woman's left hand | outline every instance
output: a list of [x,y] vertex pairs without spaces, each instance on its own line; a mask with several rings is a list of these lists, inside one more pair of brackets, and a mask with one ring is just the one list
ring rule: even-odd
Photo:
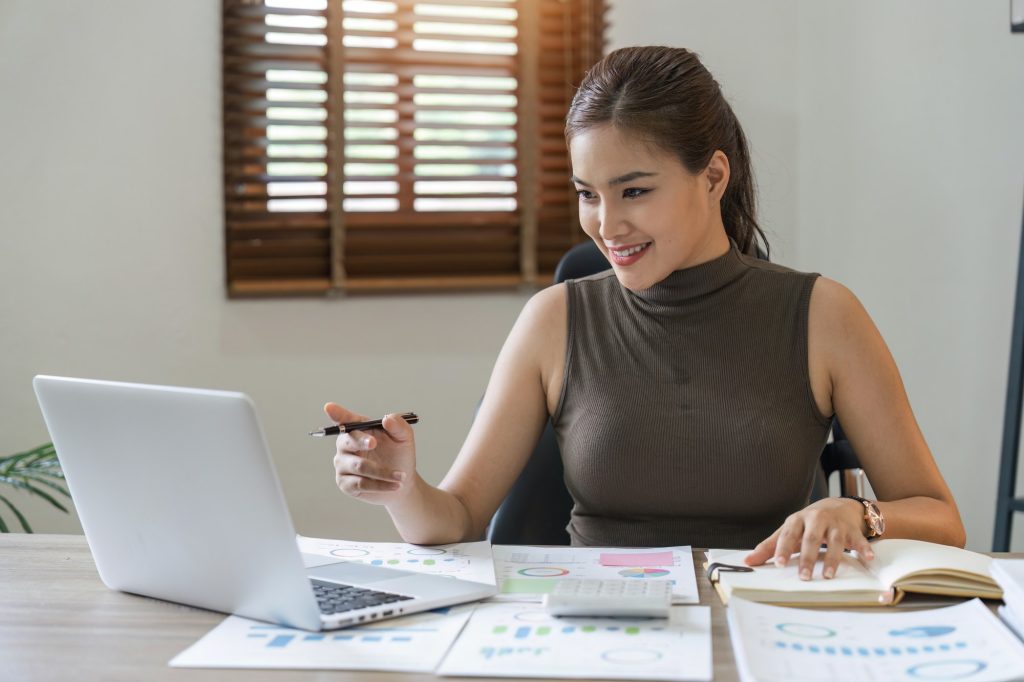
[[822,576],[827,579],[833,578],[844,550],[849,549],[857,550],[861,557],[867,560],[873,559],[873,552],[864,534],[864,508],[857,500],[845,498],[824,498],[789,516],[780,528],[758,545],[745,559],[745,563],[750,566],[761,565],[773,557],[776,565],[781,567],[787,565],[792,554],[799,552],[799,575],[802,580],[810,580],[822,545],[827,545],[824,556]]

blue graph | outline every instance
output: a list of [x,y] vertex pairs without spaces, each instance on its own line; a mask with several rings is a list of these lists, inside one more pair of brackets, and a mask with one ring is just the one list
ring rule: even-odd
[[788,635],[804,638],[819,639],[830,638],[837,634],[835,630],[823,626],[800,623],[780,623],[775,626],[777,630]]
[[303,633],[288,629],[270,625],[254,625],[249,628],[248,638],[255,639],[267,639],[266,648],[283,648],[294,642],[342,642],[357,641],[363,643],[388,642],[411,642],[416,633],[437,632],[437,628],[378,628],[366,629],[352,628],[336,634]]
[[908,655],[939,654],[962,650],[968,647],[966,642],[945,643],[929,645],[894,647],[857,647],[837,645],[820,645],[795,642],[775,641],[776,648],[797,652],[827,656],[850,657],[896,657]]
[[954,626],[941,625],[937,626],[926,626],[910,627],[899,630],[892,630],[888,633],[892,636],[899,636],[917,638],[924,638],[937,637],[952,633],[957,629]]
[[532,647],[528,646],[514,647],[496,647],[486,646],[481,648],[480,652],[486,660],[497,657],[520,656],[542,656],[550,650],[546,647]]
[[964,659],[966,660],[958,660],[931,662],[915,665],[907,669],[907,674],[915,678],[925,680],[950,680],[967,678],[987,668],[987,663],[977,660]]

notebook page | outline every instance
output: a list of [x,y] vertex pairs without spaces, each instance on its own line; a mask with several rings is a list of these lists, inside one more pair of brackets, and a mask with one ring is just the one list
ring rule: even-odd
[[[859,559],[847,552],[842,555],[835,577],[828,580],[821,578],[823,551],[815,565],[812,580],[805,581],[800,579],[798,573],[798,555],[793,555],[788,566],[780,567],[771,562],[755,567],[753,573],[721,572],[720,576],[733,589],[772,590],[782,592],[823,592],[856,591],[882,592],[888,588],[866,569]],[[709,563],[717,562],[730,565],[745,566],[744,559],[752,550],[713,550],[708,551]]]
[[891,586],[907,575],[926,570],[954,570],[986,577],[990,577],[991,557],[954,547],[921,541],[905,539],[887,539],[871,543],[876,558],[867,562],[868,569],[886,586]]

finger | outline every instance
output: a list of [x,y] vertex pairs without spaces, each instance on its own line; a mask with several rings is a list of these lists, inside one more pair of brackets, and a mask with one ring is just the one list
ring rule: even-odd
[[763,565],[773,554],[775,550],[777,541],[782,528],[778,529],[770,536],[757,545],[753,551],[745,557],[744,563],[749,566],[754,566]]
[[324,413],[337,424],[361,421],[366,421],[368,418],[357,413],[351,411],[333,402],[329,402],[324,405]]
[[851,548],[857,551],[860,557],[868,561],[872,560],[874,557],[874,553],[870,543],[864,536],[859,533],[857,533],[850,544]]
[[350,433],[343,433],[338,436],[337,443],[337,449],[339,453],[357,453],[370,451],[376,448],[377,441],[370,432],[360,431],[354,431]]
[[398,484],[385,482],[358,476],[339,474],[336,478],[337,485],[343,492],[353,497],[360,497],[366,494],[378,492],[392,492],[398,489]]
[[820,548],[824,537],[824,533],[819,525],[813,522],[806,525],[801,543],[799,561],[799,576],[801,580],[808,580],[812,579],[814,567],[820,555]]
[[385,431],[391,439],[397,442],[406,442],[411,440],[413,436],[413,431],[411,426],[399,414],[387,414],[382,420],[382,424]]
[[776,565],[782,567],[788,565],[791,555],[796,552],[803,536],[804,525],[802,520],[798,519],[790,519],[783,526],[776,546],[774,560]]
[[845,540],[843,536],[843,532],[838,528],[831,528],[827,535],[827,546],[824,557],[822,574],[825,579],[830,579],[834,577],[838,568],[845,546]]
[[399,479],[396,475],[396,471],[392,467],[387,467],[363,457],[355,455],[340,454],[335,457],[335,470],[338,475],[352,475],[373,480],[399,483]]

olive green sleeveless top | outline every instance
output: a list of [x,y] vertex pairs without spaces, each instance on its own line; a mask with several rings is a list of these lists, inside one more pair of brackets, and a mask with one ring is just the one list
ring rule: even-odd
[[575,546],[670,546],[752,548],[807,503],[830,422],[816,407],[810,385],[808,366],[808,314],[810,293],[818,274],[807,274],[742,255],[734,246],[722,257],[672,274],[647,290],[633,292],[620,285],[612,271],[567,282],[568,330],[565,373],[561,396],[552,420],[563,458],[566,484],[575,502],[568,530]]

